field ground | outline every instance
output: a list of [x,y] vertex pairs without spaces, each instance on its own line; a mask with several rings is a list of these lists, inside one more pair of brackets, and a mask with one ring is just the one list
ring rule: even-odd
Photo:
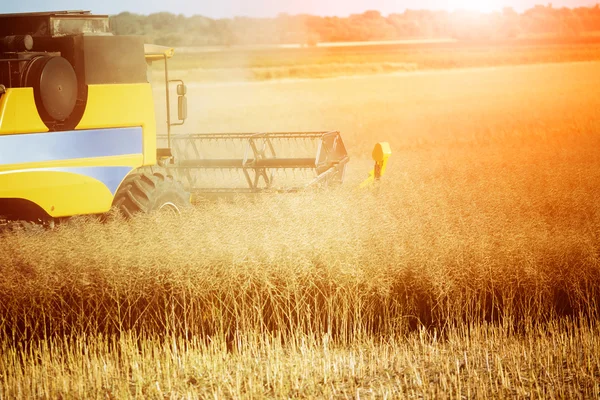
[[[193,119],[179,132],[341,130],[353,159],[347,185],[337,190],[202,204],[181,219],[147,215],[126,223],[112,215],[105,224],[83,217],[42,236],[25,232],[4,236],[0,244],[0,398],[63,397],[245,398],[320,397],[358,398],[451,397],[589,398],[599,396],[600,239],[600,139],[597,113],[600,108],[600,62],[489,68],[364,77],[237,84],[196,84],[189,91]],[[359,191],[356,187],[372,165],[368,158],[374,142],[387,140],[395,152],[383,184],[375,190]]]
[[[358,48],[377,46],[420,45],[443,44],[452,44],[457,43],[456,39],[449,38],[429,39],[424,38],[420,39],[415,39],[376,41],[339,42],[325,42],[314,44],[316,45],[311,47],[324,48],[338,48],[342,47],[349,48],[360,47]],[[310,47],[305,44],[277,44],[273,45],[259,45],[251,46],[247,45],[237,46],[213,46],[191,47],[184,47],[176,48],[177,54],[186,53],[209,53],[238,51],[245,52],[257,50],[272,50],[295,49],[305,49]]]
[[[180,77],[189,81],[204,81],[208,82],[223,81],[238,82],[301,78],[322,78],[338,76],[368,75],[384,73],[509,65],[520,65],[546,63],[590,61],[600,61],[600,37],[582,37],[570,39],[537,39],[503,42],[454,42],[450,41],[401,43],[395,42],[380,42],[364,44],[308,48],[263,48],[249,49],[239,48],[197,51],[193,49],[180,49],[170,63],[171,67]],[[157,66],[155,74],[161,73]]]
[[333,398],[377,399],[426,398],[594,398],[600,395],[600,327],[563,323],[532,330],[523,335],[516,336],[501,328],[475,327],[469,332],[453,331],[448,339],[440,339],[425,331],[417,332],[401,338],[380,341],[372,339],[358,340],[348,345],[329,343],[326,338],[301,337],[290,343],[283,344],[275,338],[240,337],[241,348],[230,350],[218,339],[208,345],[194,341],[143,341],[140,345],[136,338],[128,336],[118,339],[68,340],[45,343],[27,355],[13,348],[1,348],[0,367],[9,370],[2,379],[9,384],[4,393],[6,398],[161,398],[185,399],[204,398],[306,398],[310,399]]
[[[521,152],[535,150],[536,142],[551,140],[553,135],[566,139],[579,136],[583,127],[594,127],[597,123],[594,110],[600,103],[600,94],[591,89],[600,83],[600,63],[579,63],[416,72],[404,74],[312,80],[294,80],[260,83],[230,84],[190,84],[189,109],[194,110],[192,119],[184,126],[173,132],[245,132],[338,130],[343,133],[351,156],[368,157],[375,141],[388,140],[399,153],[392,161],[402,163],[400,170],[405,170],[404,158],[422,150],[454,153],[453,146],[459,152],[479,146],[493,151],[520,143],[529,144]],[[540,146],[541,153],[548,150]]]

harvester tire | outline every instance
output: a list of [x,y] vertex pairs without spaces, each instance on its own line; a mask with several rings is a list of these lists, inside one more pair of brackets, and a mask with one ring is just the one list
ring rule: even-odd
[[175,214],[180,214],[182,209],[191,206],[190,195],[184,188],[182,184],[169,175],[163,170],[156,168],[149,168],[134,173],[126,178],[117,192],[113,204],[114,207],[123,214],[126,218],[130,218],[138,213],[150,213],[160,211],[170,211]]

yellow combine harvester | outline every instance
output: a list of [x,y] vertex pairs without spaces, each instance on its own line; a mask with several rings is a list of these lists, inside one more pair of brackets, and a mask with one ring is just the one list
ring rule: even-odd
[[[309,186],[342,183],[349,158],[339,132],[171,135],[171,127],[183,124],[187,117],[186,87],[182,81],[168,79],[168,60],[174,53],[172,49],[144,45],[142,37],[114,36],[110,33],[108,17],[77,11],[0,15],[0,214],[4,221],[22,220],[49,223],[58,218],[89,214],[103,214],[115,206],[128,216],[138,212],[149,212],[166,208],[177,211],[190,204],[191,194],[214,195],[271,191],[285,192],[300,190]],[[158,62],[164,65],[164,82],[167,136],[158,136],[152,87],[149,81],[148,65]],[[177,91],[178,122],[171,122],[171,86]]]

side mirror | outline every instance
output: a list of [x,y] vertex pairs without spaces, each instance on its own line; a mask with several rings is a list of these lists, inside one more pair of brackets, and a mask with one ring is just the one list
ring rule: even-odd
[[[179,120],[184,121],[186,120],[188,115],[187,106],[187,98],[183,95],[179,95],[178,100],[178,116]],[[178,94],[179,92],[179,86],[178,88]],[[178,85],[181,86],[183,85]]]
[[[177,82],[178,83],[176,89],[178,97],[178,119],[179,121],[175,123],[171,123],[169,117],[169,128],[172,126],[179,126],[183,125],[188,117],[188,111],[186,93],[187,95],[187,88],[185,84],[182,80],[177,79],[175,80],[169,80],[168,82],[169,84]],[[170,102],[167,108],[167,112],[170,117],[171,107],[170,109]],[[169,86],[167,89],[167,96],[169,92]]]

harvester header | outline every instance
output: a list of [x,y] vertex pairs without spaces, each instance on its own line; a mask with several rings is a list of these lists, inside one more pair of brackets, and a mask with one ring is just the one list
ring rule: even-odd
[[[173,148],[174,164],[165,166],[191,191],[198,194],[209,195],[224,193],[293,192],[312,186],[326,186],[343,183],[349,158],[340,133],[336,131],[328,132],[243,133],[175,135],[171,138]],[[162,136],[163,142],[168,138]]]

